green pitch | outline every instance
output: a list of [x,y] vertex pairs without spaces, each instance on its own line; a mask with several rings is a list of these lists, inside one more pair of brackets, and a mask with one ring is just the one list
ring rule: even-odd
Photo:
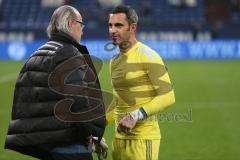
[[[170,76],[175,89],[176,99],[176,103],[163,113],[158,115],[162,135],[159,160],[235,160],[240,158],[240,129],[239,125],[240,119],[239,113],[240,113],[240,61],[167,61],[167,65],[169,69]],[[0,61],[0,160],[33,160],[33,158],[19,154],[15,152],[3,149],[5,136],[7,131],[7,127],[10,119],[14,85],[15,80],[23,62],[6,62]],[[104,63],[103,69],[100,75],[101,84],[104,89],[111,90],[108,69],[108,64]],[[110,125],[106,129],[105,137],[109,145],[111,151],[111,142],[113,136],[114,126]],[[109,153],[109,159],[111,159],[111,152]]]

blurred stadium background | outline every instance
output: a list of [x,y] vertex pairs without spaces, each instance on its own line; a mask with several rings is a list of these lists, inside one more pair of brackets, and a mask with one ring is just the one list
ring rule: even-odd
[[[11,113],[11,108],[15,81],[22,64],[32,53],[36,49],[47,40],[45,29],[55,8],[64,4],[69,4],[79,9],[86,24],[82,43],[87,45],[91,54],[102,59],[104,63],[100,76],[102,87],[106,90],[111,90],[108,68],[108,63],[113,54],[117,54],[117,49],[111,49],[108,38],[108,12],[115,6],[119,4],[127,4],[136,9],[139,15],[138,38],[156,50],[165,59],[176,94],[176,104],[163,113],[159,115],[162,137],[159,159],[164,160],[236,160],[240,158],[240,129],[238,125],[240,118],[240,70],[240,0],[20,0],[0,0],[0,160],[33,160],[33,158],[8,150],[4,150],[4,142]],[[111,151],[111,143],[114,125],[107,126],[105,135]],[[108,159],[112,159],[110,153]]]

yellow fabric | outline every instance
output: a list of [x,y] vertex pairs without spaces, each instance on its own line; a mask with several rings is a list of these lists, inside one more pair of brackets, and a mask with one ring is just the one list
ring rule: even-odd
[[114,122],[115,118],[115,113],[114,115],[115,108],[117,104],[117,98],[113,96],[113,100],[112,101],[108,107],[106,115],[106,121],[107,125],[113,122]]
[[113,142],[113,146],[112,159],[115,160],[158,160],[158,156],[160,144],[160,140],[143,140],[141,139],[137,140],[119,139],[114,139]]
[[[111,60],[110,67],[110,71],[114,93],[116,97],[110,108],[111,108],[107,114],[107,120],[109,124],[115,118],[115,123],[118,124],[121,118],[127,114],[141,107],[147,112],[148,118],[142,121],[138,121],[136,125],[129,134],[121,133],[116,132],[116,138],[127,139],[160,139],[161,137],[157,119],[156,114],[164,110],[168,106],[174,103],[174,94],[170,80],[165,66],[160,56],[153,50],[147,46],[140,42],[137,42],[128,52],[119,54]],[[114,125],[117,127],[119,125]]]

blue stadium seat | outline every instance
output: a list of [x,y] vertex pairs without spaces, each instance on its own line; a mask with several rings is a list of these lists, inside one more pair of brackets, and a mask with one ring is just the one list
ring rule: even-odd
[[[139,28],[145,30],[147,25],[148,31],[156,30],[169,31],[178,30],[182,31],[187,30],[191,30],[191,27],[194,22],[197,21],[203,24],[205,23],[204,10],[204,0],[197,0],[197,6],[193,8],[182,8],[182,9],[171,6],[167,0],[149,0],[151,6],[150,11],[150,15],[144,15],[142,1],[136,0],[123,0],[124,4],[131,5],[135,9],[136,9],[140,17],[139,20]],[[0,29],[5,32],[12,31],[21,31],[26,32],[33,31],[37,38],[45,37],[45,31],[48,24],[51,16],[55,8],[53,7],[41,7],[41,0],[2,0],[0,8]],[[108,14],[110,10],[103,9],[97,4],[97,0],[70,0],[69,4],[79,9],[87,26],[85,31],[89,37],[97,37],[95,36],[105,37],[107,33],[100,32],[96,31],[96,28],[100,28],[105,31],[107,26],[107,20]],[[240,12],[236,12],[231,14],[232,23],[236,24],[240,24]]]

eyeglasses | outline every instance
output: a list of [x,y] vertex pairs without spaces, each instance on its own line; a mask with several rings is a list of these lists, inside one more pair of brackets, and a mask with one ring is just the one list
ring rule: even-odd
[[75,21],[80,24],[81,28],[83,29],[85,26],[86,25],[82,22],[75,19],[72,19]]

